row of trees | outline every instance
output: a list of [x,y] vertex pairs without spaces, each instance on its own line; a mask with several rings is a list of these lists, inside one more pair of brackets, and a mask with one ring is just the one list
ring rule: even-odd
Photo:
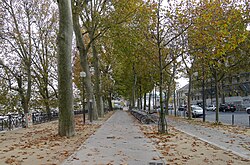
[[[193,72],[206,73],[202,78],[206,80],[213,77],[216,81],[217,86],[227,72],[234,72],[243,66],[249,66],[249,54],[249,33],[246,29],[249,19],[249,3],[243,0],[209,1],[204,0],[198,2],[190,0],[176,1],[150,0],[146,1],[140,0],[92,0],[88,1],[80,0],[59,0],[57,5],[53,0],[34,0],[22,2],[15,0],[4,0],[0,7],[1,23],[0,41],[2,51],[0,59],[1,71],[1,105],[7,105],[16,106],[20,99],[22,110],[26,115],[34,104],[44,108],[49,113],[51,108],[58,106],[60,111],[59,128],[59,135],[74,136],[74,121],[72,116],[73,106],[73,91],[80,90],[85,93],[88,107],[93,103],[93,109],[90,120],[95,120],[104,115],[104,102],[111,108],[112,95],[121,96],[130,101],[130,106],[134,107],[137,98],[138,105],[142,105],[142,97],[146,101],[146,96],[155,86],[159,86],[161,111],[160,116],[160,132],[167,133],[167,125],[163,108],[163,100],[167,103],[176,87],[177,73],[181,72],[188,76],[191,90]],[[84,80],[85,91],[81,90],[81,81],[80,74],[81,70],[87,74]],[[90,67],[94,69],[93,76],[90,71]],[[163,99],[163,91],[167,97]],[[244,67],[247,71],[250,67]]]
[[0,60],[1,70],[1,108],[17,110],[20,112],[22,111],[26,114],[28,114],[31,101],[33,105],[37,104],[45,107],[46,111],[50,112],[50,106],[54,104],[57,97],[57,88],[55,84],[57,80],[56,74],[57,70],[54,64],[56,61],[55,54],[57,31],[57,11],[56,7],[52,5],[52,1],[25,1],[3,0],[0,7],[1,13],[1,29],[0,33],[1,47],[1,56]]
[[185,61],[188,58],[184,57],[183,60],[186,66],[189,79],[189,89],[188,107],[190,107],[190,94],[192,87],[192,80],[196,71],[203,82],[213,81],[215,86],[216,106],[217,107],[216,114],[216,122],[219,122],[219,95],[222,90],[220,84],[227,75],[236,74],[243,72],[249,72],[249,46],[245,46],[249,41],[249,31],[247,31],[247,26],[249,26],[249,2],[245,1],[210,1],[212,2],[201,1],[197,7],[193,10],[191,10],[186,14],[190,15],[192,21],[194,25],[189,29],[185,37],[188,42],[186,45],[191,58],[191,65],[188,67]]

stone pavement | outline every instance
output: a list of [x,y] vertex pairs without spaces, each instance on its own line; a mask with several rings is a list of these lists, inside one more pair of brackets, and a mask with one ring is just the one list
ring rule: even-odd
[[224,150],[229,151],[239,156],[250,160],[250,137],[245,135],[238,134],[231,132],[227,132],[219,130],[215,128],[212,128],[199,125],[192,124],[185,121],[178,120],[178,123],[177,121],[170,118],[167,118],[168,124],[173,126],[180,131],[181,131],[192,136],[196,137],[201,140],[218,147]]
[[102,165],[106,165],[110,164],[121,165],[165,165],[165,160],[160,159],[162,158],[164,159],[160,153],[156,150],[150,141],[150,139],[146,138],[140,130],[134,121],[135,119],[125,111],[121,111],[117,110],[105,123],[82,145],[78,151],[67,159],[62,165],[96,165],[94,164]]

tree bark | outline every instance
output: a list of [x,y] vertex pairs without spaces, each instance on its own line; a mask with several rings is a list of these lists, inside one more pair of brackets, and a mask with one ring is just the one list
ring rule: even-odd
[[[98,55],[95,44],[95,41],[92,41],[92,49],[94,60],[94,64],[95,74],[94,72],[95,78],[95,82],[94,86],[95,90],[96,106],[97,108],[98,116],[103,117],[104,115],[103,102],[101,90],[100,72],[99,65],[99,60]],[[91,40],[94,40],[94,36],[91,36]]]
[[163,107],[163,92],[162,88],[163,84],[163,69],[162,50],[161,46],[160,29],[160,13],[161,3],[163,3],[159,0],[158,3],[157,20],[157,43],[158,51],[159,69],[159,85],[160,103],[160,118],[158,126],[158,131],[161,133],[167,133],[167,123],[165,117],[165,115]]
[[[142,103],[142,87],[140,83],[139,90],[139,95],[140,105],[140,109],[143,110]],[[141,80],[140,79],[140,81],[141,81]]]
[[191,105],[191,95],[192,81],[192,77],[191,73],[187,73],[189,74],[189,81],[188,96],[188,102],[187,106],[188,110],[187,108],[188,114],[188,119],[191,119],[192,118]]
[[132,108],[136,107],[135,106],[136,91],[137,78],[134,64],[133,65],[133,69],[132,67],[133,71],[134,76],[133,74],[134,79],[132,91]]
[[167,95],[166,98],[166,112],[167,110],[166,114],[169,115],[168,109],[169,111],[168,106],[169,102],[171,94],[172,94],[171,88],[172,82],[172,77],[171,79],[170,83],[171,82],[168,86],[167,92],[166,95]]
[[220,122],[219,121],[219,89],[218,91],[219,87],[218,80],[218,75],[216,70],[214,70],[215,84],[215,88],[216,102],[216,123]]
[[151,113],[151,97],[152,95],[150,91],[149,95],[148,108],[148,112]]
[[108,99],[109,111],[113,111],[112,102],[112,94],[113,93],[109,92],[109,95],[107,99]]
[[176,97],[176,83],[174,81],[174,107],[173,105],[174,109],[174,114],[176,118],[177,115],[177,110]]
[[72,44],[73,26],[72,22],[71,1],[69,0],[59,0],[58,4],[59,10],[59,22],[58,45],[58,83],[59,105],[59,127],[58,132],[60,136],[65,136],[70,137],[74,135],[75,134],[75,130],[73,110],[73,101],[72,78],[72,67],[71,62]]
[[[79,23],[79,13],[77,13],[76,9],[74,9],[73,16],[73,22],[76,39],[77,47],[79,51],[80,55],[80,62],[83,70],[86,74],[86,76],[84,79],[84,84],[86,89],[87,103],[88,101],[89,117],[90,121],[95,120],[98,118],[97,110],[96,105],[94,94],[94,92],[91,79],[91,75],[89,67],[87,54],[89,48],[87,47],[85,47],[85,45],[83,41],[83,37],[81,31],[81,29]],[[92,108],[89,106],[93,105],[93,107]],[[90,107],[92,110],[94,111],[90,111]],[[92,103],[92,104],[90,103],[91,101]]]
[[143,98],[144,102],[143,110],[146,111],[146,93],[144,93],[144,100]]

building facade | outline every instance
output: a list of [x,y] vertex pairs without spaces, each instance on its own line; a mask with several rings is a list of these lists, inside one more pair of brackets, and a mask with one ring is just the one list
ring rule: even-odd
[[[246,72],[240,74],[227,76],[221,83],[220,86],[220,92],[219,104],[222,103],[232,103],[236,105],[237,109],[238,110],[242,110],[246,108],[246,107],[250,107],[250,72]],[[215,97],[215,89],[213,81],[210,80],[205,83],[205,93],[206,102],[205,100],[206,105],[215,105],[216,102]],[[201,87],[196,85],[191,91],[191,104],[197,104],[202,103],[202,91]],[[182,105],[187,103],[188,84],[182,88],[178,90],[177,91],[177,103],[178,107]]]

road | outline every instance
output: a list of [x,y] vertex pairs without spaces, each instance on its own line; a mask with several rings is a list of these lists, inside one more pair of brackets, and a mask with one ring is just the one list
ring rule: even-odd
[[[232,124],[233,122],[233,115],[234,117],[234,125],[245,126],[250,126],[250,115],[248,114],[244,111],[241,111],[237,112],[219,112],[219,121],[226,124]],[[211,121],[214,122],[215,120],[216,113],[215,112],[207,111],[206,114],[206,119],[207,121]]]
[[[250,127],[250,114],[248,114],[244,111],[238,111],[236,112],[219,112],[219,121],[225,124],[232,124],[232,117],[234,114],[234,125],[236,125]],[[215,121],[215,119],[216,113],[212,111],[206,111],[206,121],[216,122]],[[184,116],[184,114],[182,110],[181,112],[177,112],[178,115],[180,116]],[[174,115],[174,111],[169,111],[170,116],[171,114]],[[202,117],[198,118],[201,120],[202,120]]]

